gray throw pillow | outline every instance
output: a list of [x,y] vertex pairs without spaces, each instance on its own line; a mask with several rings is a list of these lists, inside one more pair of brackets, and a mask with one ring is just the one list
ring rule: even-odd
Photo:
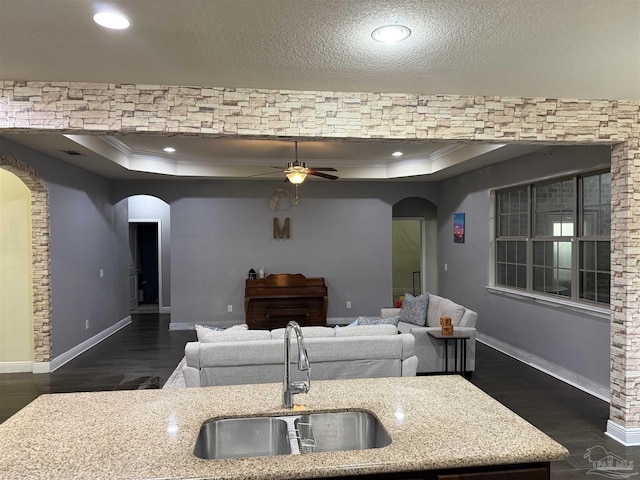
[[426,323],[427,312],[429,301],[429,294],[427,293],[415,297],[407,293],[404,298],[399,316],[400,322],[410,323],[419,326],[424,326]]
[[393,325],[397,327],[398,323],[399,323],[400,319],[399,315],[385,318],[375,317],[364,317],[362,316],[357,318],[357,325],[375,325],[388,324]]

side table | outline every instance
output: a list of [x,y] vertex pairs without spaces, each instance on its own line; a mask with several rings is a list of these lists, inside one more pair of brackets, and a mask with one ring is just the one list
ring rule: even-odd
[[[444,335],[439,331],[429,331],[428,334],[431,337],[444,342],[444,354],[445,360],[444,373],[460,373],[466,376],[466,355],[467,345],[466,341],[470,338],[470,334],[457,332],[454,329],[454,333],[450,335]],[[448,361],[448,345],[450,340],[453,340],[454,344],[454,368],[453,372],[449,372]],[[460,343],[460,370],[458,370],[458,346]]]

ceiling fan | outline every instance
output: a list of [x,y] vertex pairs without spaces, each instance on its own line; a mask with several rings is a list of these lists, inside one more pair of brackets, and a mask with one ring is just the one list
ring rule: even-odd
[[[292,162],[288,162],[286,167],[283,171],[282,167],[270,167],[282,170],[288,179],[284,180],[296,185],[299,185],[303,183],[307,176],[310,175],[331,180],[335,180],[339,178],[338,176],[329,174],[322,172],[337,172],[336,168],[328,167],[321,167],[315,168],[307,167],[306,163],[298,161],[298,142],[295,140],[295,161]],[[258,174],[262,176],[267,174]]]

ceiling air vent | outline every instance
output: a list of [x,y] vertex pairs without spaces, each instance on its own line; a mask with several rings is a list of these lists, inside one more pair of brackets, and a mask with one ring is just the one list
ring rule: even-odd
[[61,152],[71,156],[85,156],[82,154],[74,150],[60,150]]

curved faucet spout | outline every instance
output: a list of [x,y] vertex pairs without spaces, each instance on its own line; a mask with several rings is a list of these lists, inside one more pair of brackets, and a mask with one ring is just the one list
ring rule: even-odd
[[[284,367],[283,390],[283,408],[293,408],[293,394],[300,393],[307,393],[310,388],[310,364],[301,329],[298,323],[294,321],[290,321],[286,327],[284,337]],[[298,354],[298,370],[307,372],[307,382],[291,382],[290,369],[290,339],[292,329],[295,333],[297,338]]]

